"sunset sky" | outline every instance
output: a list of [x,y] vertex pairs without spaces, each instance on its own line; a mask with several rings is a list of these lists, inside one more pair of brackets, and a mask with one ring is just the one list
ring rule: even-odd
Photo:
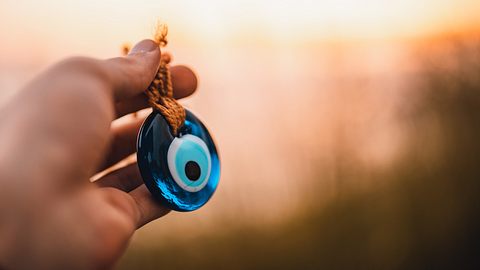
[[392,1],[372,0],[359,1],[353,0],[330,0],[316,1],[296,0],[274,1],[226,1],[218,0],[196,1],[94,1],[90,0],[78,1],[39,1],[27,0],[23,1],[3,0],[0,4],[0,39],[2,43],[1,59],[17,58],[20,51],[23,56],[26,50],[54,55],[76,52],[102,55],[113,50],[121,40],[132,41],[151,36],[152,28],[158,18],[167,21],[171,28],[171,37],[179,45],[195,43],[210,44],[240,43],[246,41],[258,44],[304,42],[333,39],[408,37],[449,30],[467,29],[478,24],[480,11],[480,2],[473,0],[396,0]]

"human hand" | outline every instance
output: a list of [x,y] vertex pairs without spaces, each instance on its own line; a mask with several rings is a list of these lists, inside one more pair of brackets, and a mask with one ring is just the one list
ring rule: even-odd
[[[94,183],[89,181],[93,175],[117,163],[135,151],[136,135],[143,119],[136,119],[118,126],[110,126],[114,119],[147,107],[147,100],[143,92],[153,79],[159,65],[160,51],[158,45],[150,40],[144,40],[136,45],[128,56],[104,60],[85,58],[72,58],[58,63],[37,77],[0,109],[0,265],[9,269],[101,269],[110,268],[122,254],[135,230],[147,223],[168,213],[168,210],[154,201],[142,181],[136,164],[129,165],[108,174]],[[196,77],[190,69],[180,66],[171,68],[175,98],[181,98],[192,94],[196,88]]]

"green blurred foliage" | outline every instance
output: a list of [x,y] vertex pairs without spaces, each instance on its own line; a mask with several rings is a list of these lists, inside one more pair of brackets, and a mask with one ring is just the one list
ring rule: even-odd
[[[153,242],[143,247],[135,246],[129,250],[119,265],[120,269],[458,269],[480,269],[480,168],[480,42],[470,37],[441,41],[448,49],[448,53],[436,54],[428,52],[434,43],[419,51],[424,69],[417,75],[421,85],[415,90],[420,97],[418,101],[408,105],[401,115],[404,126],[410,132],[409,144],[401,159],[387,170],[357,170],[353,173],[343,172],[349,166],[342,167],[342,162],[338,163],[339,176],[356,181],[369,181],[373,183],[372,187],[365,190],[340,190],[338,195],[325,205],[306,202],[304,211],[280,225],[266,228],[237,227],[219,232],[212,231],[194,240],[156,246]],[[340,159],[350,164],[348,156],[344,156]]]

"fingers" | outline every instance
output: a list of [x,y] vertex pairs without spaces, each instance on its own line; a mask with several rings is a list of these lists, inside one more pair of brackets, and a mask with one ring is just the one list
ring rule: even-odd
[[94,182],[96,186],[103,187],[111,187],[119,189],[126,192],[130,192],[142,184],[143,182],[137,163],[133,163],[117,170],[111,172]]
[[[156,201],[143,183],[137,164],[135,163],[108,174],[95,182],[96,185],[103,188],[105,192],[127,195],[130,195],[117,197],[117,200],[110,200],[112,204],[117,204],[120,208],[124,208],[132,219],[138,229],[149,222],[167,214],[170,210],[161,205]],[[125,205],[129,205],[132,207],[125,207]],[[119,193],[118,190],[124,191]]]
[[105,159],[101,165],[99,166],[98,171],[101,171],[112,166],[122,160],[136,151],[136,142],[137,134],[144,120],[143,116],[142,118],[136,118],[131,121],[118,126],[111,128],[112,138],[109,150]]
[[123,101],[116,104],[115,108],[116,114],[116,118],[119,118],[126,115],[149,107],[148,99],[144,92],[133,97]]
[[197,77],[191,69],[185,66],[180,65],[176,66],[170,67],[173,89],[174,87],[174,97],[177,99],[183,98],[189,96],[194,93],[197,87],[198,83]]
[[144,184],[139,187],[128,193],[112,188],[102,188],[98,191],[102,193],[108,204],[114,208],[120,210],[137,229],[150,222],[165,215],[171,211],[157,202],[156,202]]
[[[172,82],[174,93],[174,97],[177,99],[183,98],[189,96],[194,93],[197,87],[197,78],[194,73],[191,69],[185,66],[174,66],[170,68],[172,76]],[[148,107],[148,100],[145,94],[141,93],[126,100],[124,100],[116,104],[116,110],[117,118],[125,115]]]
[[[144,92],[155,76],[160,62],[160,50],[157,43],[151,40],[144,40],[136,44],[126,57],[118,57],[105,60],[99,60],[79,57],[68,59],[56,65],[52,70],[56,78],[68,78],[72,76],[76,78],[82,78],[99,86],[94,88],[99,92],[106,92],[112,95],[115,103],[121,102],[139,95]],[[193,72],[189,69],[182,66],[172,67],[172,82],[176,87],[175,95],[180,98],[191,94],[195,89],[197,84],[197,80]],[[62,85],[62,88],[68,87],[77,89],[78,85],[69,83]]]
[[144,184],[143,184],[129,193],[130,196],[135,200],[138,211],[138,219],[136,224],[138,229],[139,228],[152,221],[165,215],[171,211],[163,206],[155,200]]

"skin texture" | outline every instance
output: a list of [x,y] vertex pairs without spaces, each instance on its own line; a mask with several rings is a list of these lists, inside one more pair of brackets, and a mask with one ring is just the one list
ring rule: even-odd
[[[159,65],[160,49],[152,40],[144,40],[137,44],[128,56],[104,60],[79,57],[67,59],[53,66],[35,78],[0,109],[0,269],[110,269],[123,253],[132,235],[136,229],[168,213],[166,209],[155,202],[143,183],[136,164],[132,164],[112,172],[91,184],[90,179],[93,175],[117,163],[135,151],[136,135],[143,119],[134,119],[120,126],[111,127],[111,122],[119,117],[148,107],[146,96],[142,93],[153,79]],[[190,95],[195,91],[197,83],[194,73],[185,66],[171,67],[175,98],[181,98]]]

